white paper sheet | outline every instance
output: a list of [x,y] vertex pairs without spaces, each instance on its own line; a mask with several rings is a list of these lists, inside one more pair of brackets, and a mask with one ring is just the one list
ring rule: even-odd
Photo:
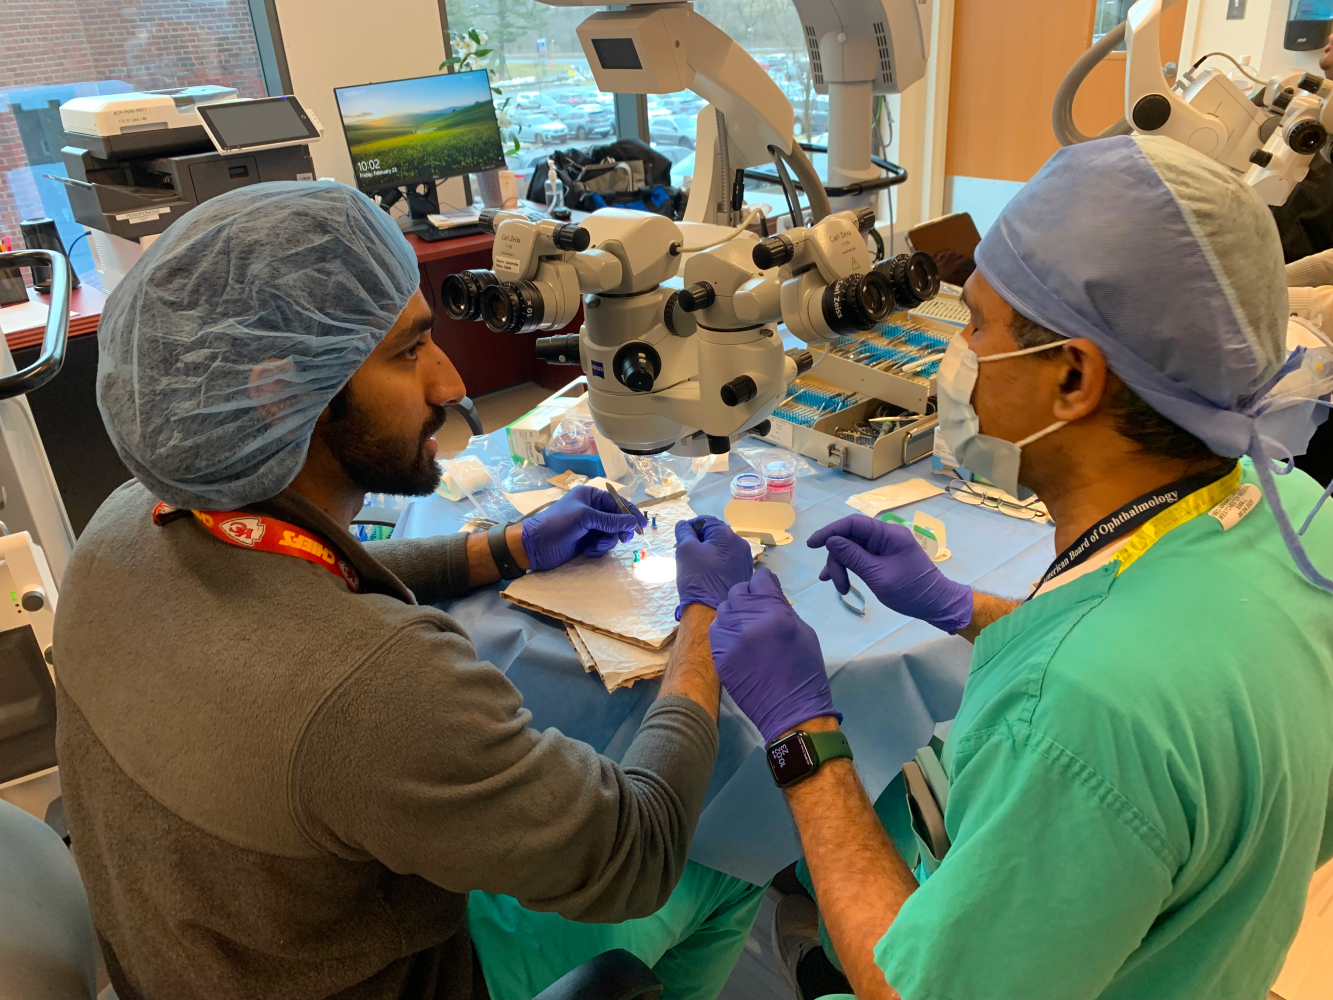
[[526,515],[544,504],[560,499],[566,492],[555,487],[550,488],[512,493],[506,492],[505,496],[522,515]]
[[634,572],[634,551],[645,551],[650,556],[675,557],[675,522],[692,518],[696,515],[683,498],[651,508],[658,524],[599,558],[579,557],[549,571],[528,574],[510,583],[501,596],[520,605],[648,649],[662,649],[678,628],[674,613],[678,598],[674,579],[657,582],[637,579]]
[[862,513],[872,517],[885,510],[891,509],[942,494],[944,490],[923,479],[917,478],[901,483],[889,485],[851,496],[845,503]]
[[33,327],[45,326],[49,309],[45,302],[38,300],[30,300],[29,302],[12,305],[0,309],[0,332],[7,334]]

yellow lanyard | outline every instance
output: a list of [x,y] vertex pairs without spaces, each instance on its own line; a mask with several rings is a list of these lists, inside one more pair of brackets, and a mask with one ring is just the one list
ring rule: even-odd
[[1213,483],[1194,492],[1152,518],[1135,532],[1115,557],[1120,563],[1116,576],[1122,573],[1170,531],[1207,512],[1240,488],[1241,470],[1238,463],[1230,473]]

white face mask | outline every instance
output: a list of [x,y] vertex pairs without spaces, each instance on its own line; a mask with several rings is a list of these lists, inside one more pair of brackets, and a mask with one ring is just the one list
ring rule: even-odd
[[991,362],[1063,347],[1064,341],[978,358],[960,332],[951,341],[941,362],[936,379],[937,385],[940,432],[960,465],[980,480],[1020,499],[1028,499],[1035,494],[1018,484],[1021,448],[1065,426],[1066,421],[1057,421],[1018,442],[1012,442],[980,433],[978,416],[971,401],[980,362]]

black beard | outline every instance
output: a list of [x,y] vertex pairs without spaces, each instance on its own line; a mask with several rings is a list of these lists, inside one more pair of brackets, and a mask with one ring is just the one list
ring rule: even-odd
[[425,443],[445,422],[447,411],[443,406],[437,407],[423,426],[419,437],[412,441],[383,433],[373,422],[366,411],[355,403],[345,386],[330,403],[332,418],[323,430],[325,443],[353,482],[364,492],[412,496],[423,496],[432,493],[440,481],[441,473],[432,456],[426,452]]

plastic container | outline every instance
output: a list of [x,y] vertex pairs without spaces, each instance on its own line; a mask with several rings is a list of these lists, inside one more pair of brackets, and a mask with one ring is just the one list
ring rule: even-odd
[[592,418],[571,415],[564,417],[555,428],[545,448],[547,453],[559,453],[570,455],[596,454],[596,446]]
[[760,502],[765,500],[767,487],[764,478],[755,473],[743,473],[733,478],[730,488],[731,496],[734,500],[744,500]]
[[779,460],[766,463],[763,472],[765,488],[764,500],[793,504],[796,482],[796,473],[794,463]]

